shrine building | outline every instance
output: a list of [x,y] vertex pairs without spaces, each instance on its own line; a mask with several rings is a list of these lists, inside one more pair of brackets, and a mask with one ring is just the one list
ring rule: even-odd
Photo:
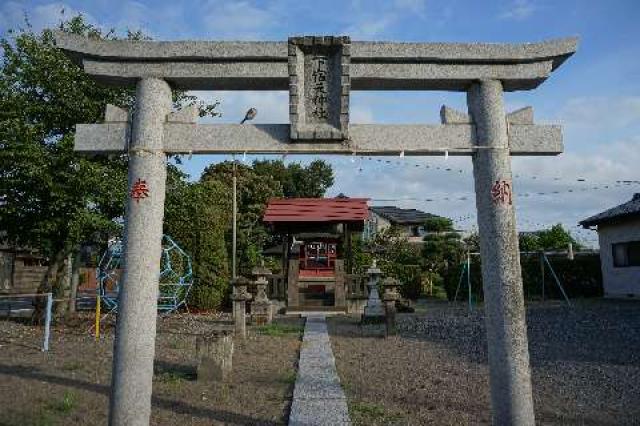
[[321,309],[325,310],[352,311],[359,308],[359,303],[352,299],[361,299],[350,289],[351,271],[347,254],[351,251],[351,237],[353,233],[362,233],[369,214],[367,199],[340,197],[336,198],[305,198],[273,199],[268,203],[263,219],[271,228],[273,232],[282,236],[282,280],[286,287],[286,306],[288,311]]

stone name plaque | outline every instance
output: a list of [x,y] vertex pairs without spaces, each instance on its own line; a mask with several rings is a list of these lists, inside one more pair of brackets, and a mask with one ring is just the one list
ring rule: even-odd
[[288,55],[290,106],[290,121],[291,127],[290,136],[292,140],[348,140],[350,78],[349,74],[350,54],[350,38],[342,36],[305,36],[303,37],[291,37],[288,41]]

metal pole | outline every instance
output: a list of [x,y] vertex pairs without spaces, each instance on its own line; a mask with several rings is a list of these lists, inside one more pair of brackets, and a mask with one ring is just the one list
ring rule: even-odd
[[533,426],[535,422],[533,404],[524,300],[515,215],[510,155],[507,124],[505,115],[502,83],[497,80],[483,80],[472,84],[468,91],[467,97],[470,115],[475,123],[477,143],[479,147],[473,156],[473,167],[481,253],[485,313],[490,379],[493,425]]
[[232,278],[235,279],[237,275],[237,261],[236,257],[237,245],[237,170],[235,158],[234,157],[233,166],[233,206],[232,219],[233,223],[232,228]]
[[97,293],[96,301],[95,316],[95,339],[97,342],[100,338],[100,332],[101,302],[101,297],[100,293]]
[[541,274],[542,294],[542,300],[544,303],[545,299],[545,269],[544,258],[545,254],[541,251],[539,255],[540,265]]
[[549,267],[553,277],[555,280],[565,300],[569,306],[573,306],[572,305],[560,281],[555,272],[548,259],[546,255],[544,255],[544,259]]
[[159,284],[162,233],[166,187],[166,155],[164,151],[164,124],[171,107],[172,95],[171,88],[164,80],[148,77],[138,81],[136,91],[136,104],[129,149],[128,187],[129,191],[125,223],[124,273],[118,297],[118,310],[112,374],[109,422],[111,426],[148,425],[150,417]]
[[43,349],[46,353],[49,349],[50,329],[52,313],[53,294],[50,291],[47,295],[46,313],[44,334]]
[[472,299],[471,278],[471,266],[470,255],[468,251],[467,256],[467,276],[468,294],[468,298],[469,310],[473,309],[472,308]]
[[466,264],[463,264],[463,267],[460,274],[459,280],[454,297],[453,301],[456,302],[459,291],[464,275],[466,267]]

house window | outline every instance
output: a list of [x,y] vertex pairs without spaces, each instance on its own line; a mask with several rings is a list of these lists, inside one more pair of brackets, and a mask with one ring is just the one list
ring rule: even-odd
[[633,242],[628,242],[612,244],[613,262],[615,267],[625,267],[640,266],[640,241],[631,241]]

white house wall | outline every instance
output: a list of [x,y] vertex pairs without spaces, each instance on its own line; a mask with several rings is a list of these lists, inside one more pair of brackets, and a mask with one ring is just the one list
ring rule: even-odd
[[640,297],[640,267],[614,267],[612,248],[612,244],[634,241],[640,241],[640,219],[634,219],[617,224],[603,225],[598,226],[601,265],[603,278],[604,293],[605,297]]

